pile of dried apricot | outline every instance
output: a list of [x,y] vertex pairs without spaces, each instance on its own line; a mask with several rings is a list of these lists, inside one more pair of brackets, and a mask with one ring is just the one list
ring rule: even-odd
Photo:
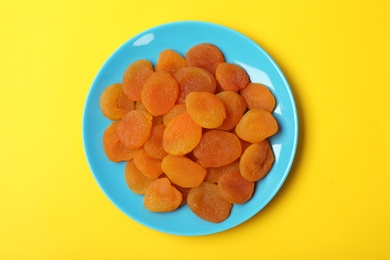
[[108,159],[114,162],[126,161],[125,180],[129,188],[135,193],[144,195],[144,206],[149,210],[155,212],[166,212],[175,210],[186,203],[191,211],[202,219],[217,223],[224,221],[229,215],[233,204],[245,203],[252,197],[256,182],[264,177],[270,170],[275,159],[268,138],[278,132],[278,125],[272,113],[275,106],[275,98],[268,88],[261,84],[251,82],[245,70],[236,64],[226,62],[220,49],[213,44],[203,43],[191,47],[184,57],[172,50],[165,50],[160,53],[155,67],[147,60],[139,60],[129,65],[123,76],[122,82],[107,87],[103,92],[100,99],[100,106],[104,115],[114,122],[106,128],[103,138],[103,146]]

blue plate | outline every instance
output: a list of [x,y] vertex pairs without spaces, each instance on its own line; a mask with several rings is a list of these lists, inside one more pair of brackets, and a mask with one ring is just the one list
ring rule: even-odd
[[[86,101],[83,122],[83,138],[86,155],[93,174],[97,182],[110,200],[121,210],[132,219],[150,228],[170,234],[189,236],[204,235],[220,232],[234,227],[246,221],[265,207],[278,191],[287,177],[294,159],[298,138],[298,124],[296,108],[293,95],[287,81],[278,66],[268,54],[254,42],[238,32],[222,26],[210,23],[189,21],[165,24],[148,30],[135,36],[114,52],[99,71],[91,87]],[[224,222],[217,224],[204,221],[191,212],[188,207],[184,206],[173,212],[167,213],[154,213],[145,209],[143,205],[143,196],[135,194],[127,187],[124,177],[124,171],[125,163],[113,163],[108,160],[104,152],[102,144],[103,133],[111,121],[104,117],[100,109],[99,103],[100,95],[108,85],[122,81],[122,76],[126,68],[133,62],[140,59],[147,59],[155,64],[157,60],[159,53],[165,49],[173,49],[184,56],[187,50],[194,45],[206,42],[218,46],[223,53],[227,62],[235,63],[243,67],[248,73],[252,82],[262,83],[268,86],[275,96],[277,103],[274,113],[280,127],[279,132],[270,139],[275,156],[275,163],[267,176],[258,182],[253,196],[247,203],[233,206],[230,216]]]

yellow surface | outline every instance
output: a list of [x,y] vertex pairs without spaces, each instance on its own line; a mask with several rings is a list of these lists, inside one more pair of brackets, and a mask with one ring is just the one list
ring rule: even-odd
[[[389,259],[390,219],[390,136],[390,72],[390,3],[384,0],[360,1],[212,1],[208,0],[184,1],[27,1],[1,0],[0,5],[0,160],[0,259],[147,259],[180,258],[189,255],[206,259],[219,259],[222,255],[227,259],[346,259]],[[98,70],[111,53],[132,36],[159,24],[181,20],[196,20],[214,22],[236,29],[261,45],[278,63],[288,79],[296,98],[300,122],[299,145],[294,166],[282,189],[268,206],[249,221],[226,232],[202,237],[182,237],[165,234],[147,228],[131,220],[110,203],[96,183],[86,162],[81,135],[82,112],[89,88]]]

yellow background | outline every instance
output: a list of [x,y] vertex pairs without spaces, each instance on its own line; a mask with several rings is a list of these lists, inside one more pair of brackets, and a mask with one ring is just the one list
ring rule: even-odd
[[[370,259],[390,259],[390,221],[390,139],[389,135],[390,119],[390,3],[384,0],[360,1],[313,1],[305,0],[283,1],[231,1],[227,0],[165,1],[28,1],[0,0],[0,259],[149,259],[193,257],[237,259]],[[90,85],[104,61],[124,42],[142,31],[161,24],[180,20],[196,20],[212,22],[233,28],[253,39],[275,59],[285,74],[295,95],[299,116],[299,144],[294,165],[282,189],[267,207],[247,222],[233,229],[213,235],[197,237],[183,237],[164,234],[145,227],[128,218],[109,201],[97,185],[89,168],[84,154],[81,131],[83,109]]]

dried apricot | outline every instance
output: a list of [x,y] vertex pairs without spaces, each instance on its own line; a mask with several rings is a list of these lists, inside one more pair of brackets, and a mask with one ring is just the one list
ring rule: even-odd
[[176,116],[182,113],[187,111],[185,103],[180,103],[182,104],[175,104],[171,110],[165,114],[163,116],[163,123],[166,125]]
[[225,108],[221,100],[213,94],[208,92],[192,92],[187,95],[186,104],[187,110],[193,120],[200,126],[206,128],[216,128],[222,125],[223,122],[226,117],[226,113]]
[[146,80],[154,73],[152,65],[148,60],[137,60],[130,65],[126,70],[123,77],[122,82],[122,87],[125,94],[130,100],[137,101],[141,101],[141,91]]
[[184,67],[187,67],[187,63],[185,59],[178,53],[173,50],[169,49],[166,49],[161,52],[157,61],[155,68],[156,71],[164,71],[168,72],[173,75],[175,72]]
[[103,114],[108,118],[112,120],[118,120],[124,116],[125,114],[134,109],[134,101],[129,100],[123,91],[121,84],[114,84],[109,86],[105,89],[101,95],[100,100],[100,107]]
[[207,43],[203,43],[194,46],[189,49],[186,54],[186,59],[189,66],[195,67],[199,67],[207,70],[214,75],[217,67],[220,63],[225,62],[224,56],[223,55],[219,48],[214,45]]
[[135,165],[133,159],[126,163],[125,170],[125,180],[130,190],[137,194],[145,194],[146,190],[153,181],[145,176],[143,173],[141,173]]
[[203,167],[219,167],[227,165],[233,162],[240,157],[242,149],[240,141],[238,137],[234,134],[225,131],[219,130],[211,130],[205,133],[204,133],[197,147],[193,151],[195,156]]
[[206,169],[201,166],[200,164],[196,163],[184,156],[167,155],[162,161],[161,167],[164,172],[173,183],[185,188],[191,188],[200,185],[203,181],[207,173]]
[[193,213],[199,217],[210,222],[219,223],[227,219],[230,213],[232,207],[232,203],[229,202],[222,198],[219,192],[219,189],[216,184],[205,181],[200,185],[194,188],[192,188],[188,195],[187,200],[188,206]]
[[143,104],[150,113],[154,116],[162,115],[168,112],[174,105],[177,99],[178,95],[178,84],[168,72],[163,71],[159,71],[150,76],[146,81],[141,92],[141,99]]
[[232,91],[237,92],[241,89],[245,88],[249,82],[249,78],[245,70],[241,67],[235,64],[224,62],[226,63],[223,63],[219,64],[216,70],[216,78],[218,82],[223,89],[227,91]]
[[166,126],[163,124],[158,124],[160,125],[153,126],[150,133],[149,137],[146,141],[143,147],[147,155],[153,158],[158,159],[163,159],[167,154],[163,147],[163,136]]
[[249,200],[252,196],[254,190],[255,182],[246,180],[240,173],[240,171],[235,171],[230,171],[220,177],[218,184],[219,190],[222,198],[232,203],[237,204],[241,204]]
[[131,149],[135,149],[141,147],[145,143],[149,136],[152,125],[152,117],[147,112],[138,110],[133,110],[128,113],[119,121],[117,126],[116,131],[122,143]]
[[150,184],[145,193],[144,200],[144,206],[149,210],[155,212],[167,212],[175,210],[180,206],[182,199],[182,194],[174,187],[172,185],[168,178],[160,178],[155,180]]
[[163,146],[164,150],[170,154],[175,155],[183,155],[188,153],[192,151],[198,144],[202,136],[202,128],[194,122],[188,112],[185,112],[173,118],[166,127],[163,136]]
[[163,172],[163,171],[161,167],[162,160],[158,159],[155,159],[147,155],[144,149],[145,148],[140,148],[138,152],[135,154],[134,159],[134,163],[138,170],[144,174],[147,178],[151,179],[155,179],[159,177]]
[[104,133],[103,138],[103,147],[106,155],[109,160],[115,162],[125,161],[129,160],[133,158],[135,154],[135,150],[129,148],[124,145],[120,140],[116,130],[118,123],[119,122],[113,122],[112,124],[107,127]]
[[216,81],[213,75],[208,71],[204,69],[196,67],[184,67],[176,72],[173,76],[177,82],[179,87],[179,93],[177,103],[184,103],[187,95],[192,92],[207,92],[214,93],[216,89]]
[[235,129],[238,137],[246,141],[253,143],[258,143],[271,136],[275,134],[278,130],[278,125],[275,119],[271,113],[263,109],[251,109],[245,113],[241,119],[238,123]]
[[220,177],[228,172],[235,171],[239,171],[239,159],[238,159],[235,161],[225,166],[217,167],[211,167],[207,168],[207,174],[205,178],[205,180],[213,183],[218,183]]
[[216,95],[222,102],[225,108],[226,113],[226,117],[223,122],[222,125],[218,127],[218,129],[225,130],[230,130],[234,128],[239,121],[246,110],[246,104],[244,98],[239,95],[238,93],[231,91],[224,91],[222,92],[221,92]]
[[275,106],[275,98],[271,92],[265,85],[257,83],[249,83],[245,88],[240,91],[241,96],[244,98],[248,108],[251,109],[263,109],[272,112]]
[[274,156],[271,148],[268,141],[264,139],[264,141],[250,145],[241,156],[239,166],[241,174],[246,180],[251,181],[257,181],[261,179],[268,173],[271,168],[274,161]]

